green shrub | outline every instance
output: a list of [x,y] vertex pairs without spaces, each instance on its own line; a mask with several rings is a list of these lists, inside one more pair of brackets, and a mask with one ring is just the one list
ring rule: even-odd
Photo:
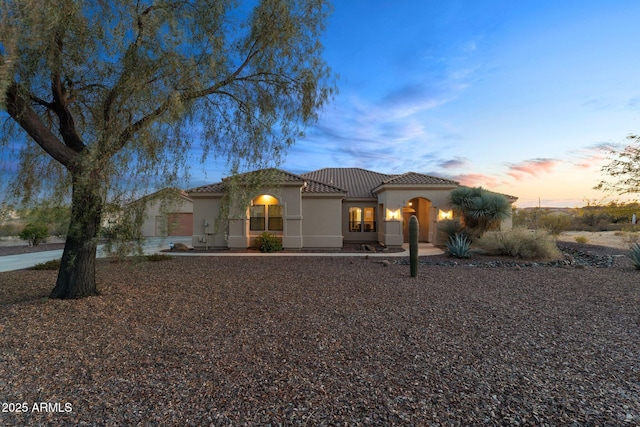
[[272,252],[279,251],[283,250],[282,244],[280,238],[272,233],[265,232],[256,237],[255,244],[256,248],[264,252]]
[[526,259],[556,259],[560,258],[561,254],[557,247],[555,239],[546,230],[540,230],[532,231],[521,228],[516,228],[505,232],[491,232],[486,234],[476,242],[477,246],[490,253],[497,255],[506,255]]
[[635,268],[640,270],[640,244],[638,243],[634,243],[631,247],[629,256]]
[[458,219],[445,219],[447,220],[442,220],[438,222],[438,229],[443,232],[446,233],[448,238],[453,238],[458,234],[462,233],[464,228]]
[[30,245],[35,246],[45,241],[49,235],[48,228],[45,224],[39,223],[28,223],[19,235],[20,239],[28,241]]
[[55,259],[53,260],[52,260],[41,263],[35,265],[30,268],[32,270],[58,270],[60,269],[61,259]]
[[458,258],[468,258],[470,249],[471,243],[465,234],[456,234],[455,236],[451,236],[447,245],[447,253],[451,256]]
[[577,243],[582,244],[586,244],[589,240],[586,236],[575,236],[574,239]]

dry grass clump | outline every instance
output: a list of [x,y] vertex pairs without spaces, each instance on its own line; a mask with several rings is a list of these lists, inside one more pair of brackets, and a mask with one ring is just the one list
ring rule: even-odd
[[500,255],[506,255],[526,259],[552,260],[560,258],[561,254],[557,247],[556,242],[552,235],[548,232],[544,230],[529,230],[522,228],[515,228],[508,231],[493,232],[487,233],[481,238],[475,242],[478,247],[491,254]]
[[585,244],[588,243],[589,239],[585,236],[576,236],[574,239],[577,243],[581,244]]

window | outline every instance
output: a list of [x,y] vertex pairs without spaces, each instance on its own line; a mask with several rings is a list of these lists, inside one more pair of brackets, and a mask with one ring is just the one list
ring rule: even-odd
[[358,207],[351,207],[349,210],[349,232],[376,232],[375,207],[370,207],[360,208]]
[[283,205],[268,205],[268,229],[272,231],[283,231]]
[[[283,231],[283,206],[276,204],[255,204],[250,207],[250,231]],[[260,196],[254,200],[259,200],[261,201],[270,196]]]
[[261,231],[265,230],[265,205],[256,205],[250,207],[250,231]]

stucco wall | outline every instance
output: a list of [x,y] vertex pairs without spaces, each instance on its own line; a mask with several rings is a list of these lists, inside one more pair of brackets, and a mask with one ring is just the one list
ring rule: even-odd
[[154,237],[167,236],[167,218],[169,213],[189,213],[193,211],[193,203],[185,199],[181,198],[174,200],[168,200],[164,201],[160,197],[147,200],[145,204],[145,219],[141,228],[142,236],[147,237]]
[[220,196],[210,196],[207,198],[198,196],[193,198],[193,231],[192,244],[194,247],[204,247],[223,248],[228,246],[225,238],[226,228],[226,224],[221,224],[219,230],[215,231],[216,221],[218,216],[221,201]]
[[303,244],[303,248],[341,248],[343,243],[342,226],[343,221],[341,216],[342,208],[342,203],[341,198],[333,198],[303,197],[302,202],[303,220],[302,224]]

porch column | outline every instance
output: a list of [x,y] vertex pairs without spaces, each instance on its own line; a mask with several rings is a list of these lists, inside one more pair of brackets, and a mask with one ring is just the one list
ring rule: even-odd
[[384,231],[381,243],[388,247],[401,247],[404,242],[403,231],[402,206],[393,206],[395,207],[385,209],[383,222],[384,226]]
[[290,215],[285,218],[284,224],[284,231],[282,240],[283,248],[286,249],[301,249],[303,245],[302,230],[302,215]]
[[229,249],[245,249],[249,247],[249,241],[248,234],[246,230],[248,226],[248,219],[244,218],[231,218],[228,220],[229,224],[228,245]]

